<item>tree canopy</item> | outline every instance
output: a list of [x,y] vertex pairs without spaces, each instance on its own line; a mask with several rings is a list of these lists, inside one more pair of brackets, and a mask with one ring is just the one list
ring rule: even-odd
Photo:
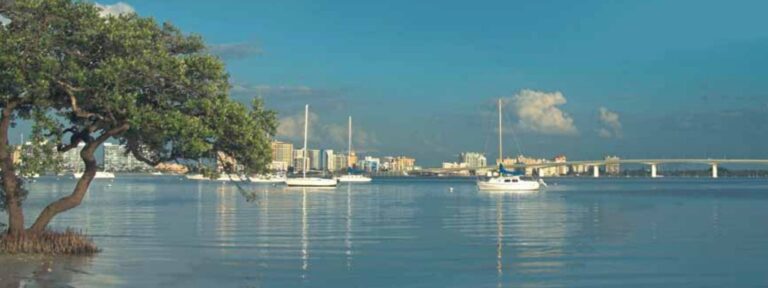
[[[93,154],[96,148],[110,139],[125,145],[132,156],[151,165],[171,161],[186,163],[200,159],[215,158],[218,152],[234,158],[243,173],[263,173],[271,159],[269,140],[276,130],[275,113],[265,108],[261,100],[255,99],[250,108],[229,98],[229,78],[222,61],[208,52],[201,36],[183,34],[177,27],[133,14],[100,17],[98,8],[87,2],[64,0],[18,0],[0,6],[0,14],[10,19],[10,23],[0,26],[0,107],[3,111],[0,129],[1,146],[8,146],[8,126],[20,120],[33,121],[33,137],[60,152],[76,148],[79,143],[85,143],[81,156],[86,165],[85,175],[75,188],[74,196],[79,188],[87,188],[96,170],[96,163]],[[38,173],[46,165],[30,165],[29,173]],[[0,157],[8,158],[10,147],[0,147]],[[41,153],[39,161],[49,158],[51,153]],[[7,195],[14,188],[4,184],[3,189]],[[3,173],[4,182],[11,176]],[[226,167],[229,173],[236,167]],[[36,222],[32,229],[41,228]],[[3,165],[3,170],[13,168]]]

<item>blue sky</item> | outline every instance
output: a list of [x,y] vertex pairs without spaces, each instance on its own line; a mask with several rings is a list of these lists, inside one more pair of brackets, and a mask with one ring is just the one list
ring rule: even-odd
[[185,31],[200,34],[227,63],[235,88],[232,96],[244,100],[260,95],[284,120],[280,138],[296,140],[303,104],[309,103],[314,114],[311,145],[342,150],[347,114],[355,118],[357,149],[377,155],[400,154],[415,156],[419,163],[432,167],[462,151],[480,151],[495,159],[495,99],[505,98],[505,125],[508,156],[518,153],[515,137],[523,153],[548,158],[563,153],[571,159],[591,159],[614,153],[623,157],[745,157],[768,158],[768,80],[768,16],[768,1],[297,1],[131,1],[123,1],[141,15],[173,23]]

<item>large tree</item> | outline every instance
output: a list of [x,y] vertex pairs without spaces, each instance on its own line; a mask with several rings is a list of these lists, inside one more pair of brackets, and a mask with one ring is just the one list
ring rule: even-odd
[[[9,215],[8,232],[13,235],[42,232],[56,215],[80,204],[97,170],[95,152],[100,145],[111,139],[125,145],[129,154],[151,165],[169,161],[188,163],[201,159],[211,159],[221,152],[234,158],[243,173],[262,173],[270,159],[269,137],[275,133],[275,113],[267,109],[256,99],[249,108],[229,98],[228,76],[220,59],[207,53],[201,37],[185,35],[169,24],[158,24],[153,19],[130,15],[99,17],[98,8],[87,2],[64,0],[17,0],[0,5],[0,13],[11,21],[0,29],[0,164],[4,207]],[[8,141],[8,130],[18,121],[32,121],[34,138],[43,145],[34,146],[42,152],[28,161],[40,164],[50,160],[54,153],[48,153],[47,145],[60,153],[77,148],[78,144],[85,143],[80,155],[85,164],[84,174],[77,182],[71,194],[49,204],[26,231],[22,203],[25,192],[22,180],[11,158],[13,148]],[[26,165],[22,175],[40,172],[47,165]]]

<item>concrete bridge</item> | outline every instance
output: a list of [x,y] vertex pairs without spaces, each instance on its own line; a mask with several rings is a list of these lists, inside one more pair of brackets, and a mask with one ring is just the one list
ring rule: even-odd
[[[768,159],[621,159],[619,160],[595,160],[541,163],[537,164],[523,164],[505,165],[505,167],[518,169],[533,168],[542,168],[581,165],[592,167],[593,177],[600,177],[599,167],[614,164],[641,164],[650,166],[651,174],[652,179],[658,177],[657,169],[660,164],[698,164],[711,166],[712,178],[718,178],[718,165],[725,164],[749,164],[768,165]],[[482,168],[443,168],[425,169],[426,172],[443,173],[456,172],[474,170],[486,170],[497,169],[496,165]]]

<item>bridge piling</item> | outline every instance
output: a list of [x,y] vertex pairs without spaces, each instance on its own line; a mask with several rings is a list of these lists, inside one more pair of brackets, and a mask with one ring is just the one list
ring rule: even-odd
[[593,168],[593,176],[594,178],[598,178],[599,176],[599,165],[594,165]]

